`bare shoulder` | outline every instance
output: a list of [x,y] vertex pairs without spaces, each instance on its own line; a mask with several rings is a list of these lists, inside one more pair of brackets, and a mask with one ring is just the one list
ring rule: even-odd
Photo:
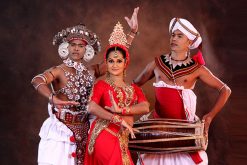
[[148,63],[146,67],[149,68],[153,68],[151,69],[155,68],[156,64],[155,65],[155,60],[151,61],[150,63]]
[[61,64],[57,66],[54,66],[44,71],[46,72],[43,73],[49,73],[56,77],[56,76],[61,74],[63,72],[64,64]]
[[154,59],[153,61],[152,61],[148,63],[143,71],[144,74],[149,74],[147,75],[153,74],[154,70],[156,66]]
[[199,77],[204,76],[208,76],[212,75],[213,77],[213,74],[207,67],[202,65],[197,71]]
[[224,85],[224,83],[210,71],[207,67],[203,66],[199,68],[199,79],[201,80],[208,85],[214,88],[219,89],[223,86],[221,85]]

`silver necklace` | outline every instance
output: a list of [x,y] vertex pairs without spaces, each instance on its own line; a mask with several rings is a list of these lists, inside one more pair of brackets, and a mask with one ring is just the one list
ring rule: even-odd
[[63,62],[67,67],[71,67],[75,69],[77,70],[75,71],[83,72],[81,71],[87,70],[85,66],[80,62],[76,62],[71,60],[72,59],[67,58],[66,60],[63,60]]

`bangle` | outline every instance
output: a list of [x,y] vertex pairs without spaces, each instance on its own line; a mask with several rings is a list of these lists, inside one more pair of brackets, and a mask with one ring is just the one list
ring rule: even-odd
[[126,107],[122,108],[122,115],[126,115],[130,113],[130,107]]
[[131,45],[130,43],[126,42],[126,46],[128,50],[129,49]]
[[110,121],[115,124],[121,124],[122,120],[123,120],[122,117],[118,116],[120,115],[113,114],[113,116],[112,116]]
[[49,102],[53,107],[54,102],[53,104],[53,99],[54,93],[52,91],[49,96]]
[[140,34],[139,33],[139,31],[135,32],[131,30],[132,33],[136,35]]
[[222,84],[224,85],[219,89],[219,93],[226,85],[227,84]]
[[134,39],[134,36],[130,34],[126,34],[129,36],[133,39]]
[[40,78],[47,84],[47,78],[44,76],[46,75],[40,74],[36,76],[30,81],[33,82],[35,80],[33,79]]
[[33,87],[37,90],[38,90],[38,88],[42,85],[46,85],[46,83],[42,82],[37,85]]
[[52,75],[54,81],[55,77],[51,71],[48,72]]

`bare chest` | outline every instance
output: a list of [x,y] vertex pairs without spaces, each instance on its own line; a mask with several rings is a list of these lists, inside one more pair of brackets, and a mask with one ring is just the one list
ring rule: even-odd
[[154,71],[156,82],[163,81],[167,84],[172,85],[184,86],[184,88],[189,89],[193,89],[195,85],[197,78],[196,72],[191,73],[187,75],[182,76],[175,79],[175,82],[174,80],[169,78],[157,67],[155,67]]

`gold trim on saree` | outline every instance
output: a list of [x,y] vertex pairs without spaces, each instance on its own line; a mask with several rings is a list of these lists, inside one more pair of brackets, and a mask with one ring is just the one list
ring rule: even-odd
[[123,165],[130,165],[130,159],[128,155],[128,147],[129,137],[128,139],[129,135],[129,131],[126,129],[122,131],[120,136],[118,136],[120,145],[121,153],[122,157],[122,161]]
[[108,120],[98,119],[96,122],[95,127],[93,129],[91,137],[89,143],[88,148],[88,152],[90,156],[92,154],[94,150],[94,146],[96,139],[101,132],[107,127],[108,127],[109,123],[109,121]]
[[106,128],[104,129],[112,135],[117,137],[118,138],[121,152],[122,162],[123,165],[130,165],[130,159],[128,153],[128,147],[129,137],[128,139],[129,135],[129,131],[126,129],[122,131],[120,130],[121,133],[116,133],[110,129],[108,128]]

